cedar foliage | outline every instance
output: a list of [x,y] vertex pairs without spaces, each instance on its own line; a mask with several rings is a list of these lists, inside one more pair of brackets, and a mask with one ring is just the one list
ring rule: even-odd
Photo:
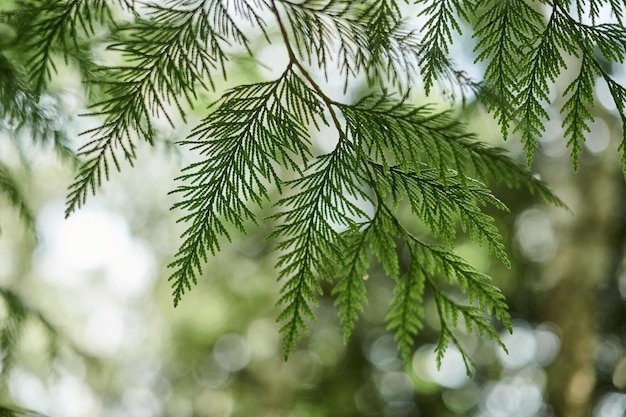
[[[77,155],[81,162],[67,198],[66,216],[80,208],[124,158],[133,165],[137,141],[156,142],[155,118],[164,118],[174,127],[184,122],[200,91],[218,91],[232,61],[244,53],[254,57],[250,37],[263,37],[267,43],[281,43],[288,62],[277,79],[236,86],[221,94],[189,136],[178,142],[199,157],[180,174],[175,208],[187,226],[179,251],[169,265],[175,306],[199,279],[206,256],[218,254],[222,244],[259,221],[257,208],[274,207],[272,238],[280,255],[276,266],[282,286],[279,301],[286,359],[307,329],[324,282],[330,283],[346,341],[367,299],[366,279],[371,262],[379,262],[396,287],[387,319],[405,359],[409,358],[424,317],[423,303],[427,287],[434,297],[442,328],[436,354],[439,362],[450,343],[458,346],[470,371],[472,364],[455,335],[457,326],[500,342],[491,315],[512,329],[503,295],[485,276],[453,252],[458,228],[509,265],[502,238],[485,206],[507,210],[486,184],[501,184],[538,193],[555,205],[564,205],[531,172],[498,149],[484,144],[449,112],[415,104],[410,95],[416,90],[431,93],[437,85],[447,97],[480,100],[500,124],[504,138],[513,135],[523,142],[529,163],[545,129],[551,87],[574,57],[578,65],[564,94],[563,127],[575,168],[592,120],[595,83],[606,83],[622,121],[626,124],[626,89],[612,78],[606,63],[623,63],[626,47],[623,2],[615,0],[504,0],[420,0],[401,2],[394,0],[168,0],[154,3],[125,0],[17,0],[0,14],[7,41],[0,43],[0,112],[5,130],[16,142],[25,129],[36,143],[52,142],[61,153],[75,158],[63,132],[40,107],[60,59],[80,70],[92,108],[86,116],[98,119],[98,126],[83,133],[86,139]],[[451,59],[450,48],[464,30],[475,39],[476,61],[485,64],[484,80],[474,81]],[[316,79],[319,74],[328,79],[342,76],[344,91],[364,78],[370,92],[356,102],[336,102]],[[33,217],[9,170],[0,160],[0,188],[29,222]],[[323,127],[334,128],[337,144],[329,153],[319,153],[310,133]],[[430,232],[431,236],[419,236],[397,216],[400,205],[406,205]],[[103,45],[118,55],[118,63],[102,65],[94,51]],[[465,303],[451,297],[444,288],[453,283],[466,295]],[[597,23],[602,10],[611,10],[614,23]],[[626,172],[626,133],[624,129],[621,161]],[[408,253],[408,267],[400,268],[400,252]]]

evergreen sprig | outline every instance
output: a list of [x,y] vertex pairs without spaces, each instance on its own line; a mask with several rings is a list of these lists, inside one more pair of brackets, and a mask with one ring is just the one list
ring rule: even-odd
[[575,5],[576,13],[578,21],[583,21],[584,16],[589,16],[593,25],[595,25],[596,21],[603,10],[609,9],[612,16],[616,18],[621,25],[622,25],[626,8],[623,2],[616,0],[576,0]]
[[[511,122],[516,123],[512,132],[520,132],[529,164],[545,130],[545,121],[550,117],[544,107],[552,102],[550,92],[556,80],[568,66],[568,60],[575,56],[579,61],[579,73],[561,94],[567,98],[560,111],[565,114],[563,124],[575,169],[582,149],[581,144],[589,130],[588,122],[594,119],[588,108],[594,103],[592,91],[599,73],[605,79],[615,101],[620,118],[625,119],[626,109],[618,102],[619,90],[596,56],[596,48],[607,62],[624,62],[624,50],[626,43],[626,31],[623,24],[623,5],[613,1],[577,1],[575,6],[577,17],[572,17],[567,6],[560,0],[547,1],[548,18],[545,24],[542,14],[531,7],[531,3],[521,0],[514,0],[505,2],[490,2],[478,16],[474,36],[478,38],[477,51],[477,61],[488,61],[485,76],[488,87],[513,106],[509,108],[487,103],[498,119],[505,135]],[[601,7],[609,7],[618,23],[594,24]],[[583,22],[583,10],[588,6],[592,24]]]
[[[427,284],[433,295],[439,314],[442,330],[436,350],[439,366],[445,351],[451,343],[458,348],[466,364],[468,373],[473,369],[472,359],[466,352],[453,331],[461,322],[458,318],[462,317],[467,333],[476,332],[480,335],[486,335],[497,342],[504,348],[495,329],[490,322],[490,317],[493,313],[509,331],[512,329],[507,306],[499,289],[489,282],[489,278],[475,269],[448,247],[425,243],[404,228],[389,208],[381,203],[377,212],[372,221],[372,228],[384,229],[385,233],[395,237],[406,245],[409,255],[409,265],[404,275],[398,279],[397,272],[393,275],[398,281],[391,304],[391,310],[387,317],[389,330],[394,330],[403,358],[408,361],[413,350],[416,335],[423,327],[423,295]],[[397,265],[396,242],[388,237],[371,240],[372,251],[376,254],[385,254],[385,258],[378,256],[379,261],[393,271]],[[454,300],[443,290],[440,278],[457,283],[460,289],[467,297],[467,305]]]
[[452,118],[449,112],[436,113],[428,106],[416,106],[403,100],[383,95],[367,96],[350,106],[336,103],[346,121],[346,130],[373,160],[383,165],[386,169],[391,165],[396,165],[404,170],[411,169],[418,172],[423,163],[439,171],[439,175],[444,182],[449,176],[448,170],[452,168],[463,175],[459,178],[464,182],[464,177],[472,175],[482,181],[493,181],[503,183],[512,188],[526,187],[530,192],[537,192],[553,204],[564,207],[564,203],[554,196],[531,172],[508,157],[503,149],[487,146],[466,130],[462,123]]
[[359,316],[359,312],[363,311],[363,307],[367,302],[365,281],[368,279],[369,259],[368,247],[366,243],[369,236],[369,231],[360,231],[357,227],[353,227],[342,236],[340,240],[343,246],[338,250],[341,254],[335,278],[336,282],[331,294],[335,299],[335,303],[338,307],[338,314],[343,331],[344,343],[348,342]]
[[220,247],[218,238],[223,235],[230,240],[230,234],[225,223],[230,223],[241,231],[245,231],[245,220],[255,220],[255,214],[247,208],[249,202],[259,205],[269,197],[268,184],[280,185],[281,181],[275,170],[280,165],[299,171],[302,163],[310,158],[308,132],[305,127],[323,114],[319,100],[289,68],[279,79],[269,82],[240,86],[225,94],[212,111],[194,131],[190,139],[184,142],[206,159],[190,165],[179,179],[187,184],[179,186],[175,192],[181,195],[181,201],[173,207],[190,211],[181,221],[192,223],[183,236],[185,240],[171,266],[175,270],[170,279],[173,283],[176,305],[190,284],[196,282],[196,276],[201,270],[201,260],[206,260],[206,252],[216,253]]
[[335,65],[343,76],[345,92],[351,79],[364,74],[370,85],[390,82],[398,88],[405,89],[417,81],[421,50],[417,31],[403,24],[399,7],[395,1],[383,0],[363,0],[353,1],[343,0],[329,1],[307,0],[302,2],[279,1],[285,13],[285,19],[291,30],[292,45],[301,60],[311,65],[318,65],[327,78]]
[[389,193],[396,204],[406,195],[412,208],[412,212],[429,227],[434,235],[443,239],[452,246],[456,238],[457,220],[464,231],[469,232],[469,236],[481,244],[484,239],[488,244],[489,248],[509,267],[510,265],[502,240],[501,236],[493,223],[493,218],[481,211],[483,206],[492,205],[501,210],[507,211],[506,206],[498,200],[483,186],[474,180],[466,179],[469,184],[463,184],[456,175],[449,175],[442,179],[434,169],[422,169],[419,173],[411,172],[404,172],[394,167],[386,170],[381,165],[373,165],[374,177],[376,183],[383,186],[379,188]]
[[[283,210],[271,217],[277,222],[277,226],[270,236],[281,239],[275,248],[282,253],[276,265],[279,270],[280,277],[286,280],[282,288],[278,304],[286,306],[277,320],[286,322],[280,330],[284,335],[285,356],[288,357],[302,331],[308,333],[304,318],[315,319],[309,304],[317,305],[316,293],[322,293],[318,279],[334,282],[335,277],[328,263],[328,259],[339,259],[343,257],[340,230],[356,226],[356,220],[366,217],[365,211],[355,200],[368,200],[368,196],[360,186],[364,178],[363,168],[353,149],[342,139],[334,151],[317,158],[302,177],[286,183],[294,193],[278,201]],[[362,260],[358,253],[352,259],[349,269],[359,271]],[[352,300],[353,294],[337,297]],[[351,291],[351,287],[340,287],[339,291]],[[356,303],[360,298],[356,295]]]
[[[222,1],[206,2],[202,1],[170,0],[166,6],[149,4],[146,18],[138,17],[129,25],[117,28],[115,34],[116,42],[109,46],[109,50],[119,52],[125,61],[121,65],[102,68],[102,74],[96,82],[104,87],[107,98],[94,104],[95,110],[89,116],[104,117],[104,122],[98,127],[82,133],[91,136],[92,140],[82,147],[80,154],[86,159],[70,189],[67,200],[66,217],[84,203],[89,192],[95,193],[104,178],[109,179],[110,159],[116,169],[120,169],[118,152],[132,165],[135,158],[135,135],[152,144],[156,133],[151,120],[156,117],[165,117],[173,127],[175,123],[170,114],[172,108],[185,120],[184,99],[189,105],[196,101],[196,88],[215,88],[215,70],[226,77],[225,64],[229,58],[225,51],[231,42],[247,47],[248,41],[232,14]],[[234,9],[246,20],[263,27],[263,20],[248,3],[239,1]]]
[[[484,76],[486,82],[489,87],[503,103],[514,103],[516,95],[515,89],[519,75],[519,70],[518,66],[520,58],[529,52],[533,43],[540,33],[541,29],[542,15],[527,2],[520,0],[503,1],[489,1],[481,8],[482,12],[477,15],[475,31],[473,37],[479,39],[474,51],[478,53],[476,61],[488,61]],[[495,103],[487,102],[489,108],[497,119],[503,135],[507,137],[510,124],[513,120],[513,113],[510,106],[502,106]]]
[[462,94],[464,93],[466,80],[462,71],[456,69],[450,56],[450,47],[453,42],[455,34],[462,34],[462,24],[461,19],[468,22],[476,6],[473,0],[428,0],[419,2],[423,6],[418,15],[427,20],[422,29],[423,37],[421,48],[421,53],[423,60],[421,72],[427,95],[438,80],[444,91],[455,87],[445,84],[456,83],[460,85]]
[[29,58],[28,69],[35,92],[39,94],[44,91],[52,75],[58,71],[55,60],[59,55],[66,60],[73,54],[69,51],[81,50],[80,40],[87,36],[94,36],[99,25],[105,25],[112,20],[112,13],[111,6],[107,0],[41,0],[39,1],[25,1],[19,19],[22,24],[19,33],[19,42],[24,46]]
[[395,335],[400,351],[405,362],[409,364],[417,334],[423,329],[423,321],[425,314],[423,306],[424,298],[425,283],[427,279],[425,272],[421,264],[422,260],[412,251],[413,247],[409,247],[410,258],[409,265],[406,272],[398,279],[390,306],[390,310],[386,318],[389,330],[395,330]]
[[580,152],[582,151],[582,143],[585,139],[585,134],[592,132],[588,122],[593,122],[595,119],[589,109],[594,104],[593,89],[597,73],[587,54],[583,55],[580,70],[578,75],[565,89],[564,94],[570,94],[570,96],[560,111],[566,114],[563,123],[565,130],[565,137],[569,138],[566,146],[571,147],[571,154],[574,166],[577,166]]

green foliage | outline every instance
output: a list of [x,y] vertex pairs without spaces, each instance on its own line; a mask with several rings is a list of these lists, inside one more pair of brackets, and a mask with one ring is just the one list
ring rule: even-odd
[[[445,96],[467,98],[474,92],[500,124],[504,136],[518,134],[530,161],[544,131],[554,83],[574,61],[576,73],[563,93],[563,126],[575,168],[593,117],[593,90],[598,79],[606,82],[622,121],[626,124],[626,91],[611,76],[603,62],[623,62],[626,51],[623,4],[615,0],[578,0],[570,7],[561,1],[416,1],[414,7],[392,0],[246,0],[227,1],[173,0],[134,7],[134,3],[99,0],[29,1],[1,15],[28,52],[28,59],[19,58],[14,45],[0,50],[0,70],[8,75],[1,80],[0,100],[3,120],[15,120],[35,131],[44,123],[16,104],[21,93],[30,107],[45,94],[59,57],[80,69],[98,126],[85,132],[91,139],[79,150],[83,161],[67,198],[66,216],[78,209],[124,159],[133,164],[138,139],[153,143],[158,134],[154,121],[163,117],[174,127],[186,123],[188,108],[198,103],[198,92],[220,90],[219,77],[227,78],[230,60],[243,52],[255,56],[250,49],[250,33],[262,35],[268,43],[281,43],[288,62],[277,79],[232,87],[210,106],[204,118],[181,143],[197,157],[180,175],[174,208],[182,212],[180,221],[186,224],[181,246],[170,266],[175,306],[198,279],[208,255],[219,252],[221,243],[258,222],[257,208],[273,208],[274,231],[268,236],[276,242],[278,275],[283,284],[278,301],[286,358],[307,329],[325,282],[331,286],[346,341],[350,337],[365,303],[369,268],[377,261],[396,285],[387,321],[407,362],[423,325],[425,297],[434,298],[442,330],[436,350],[438,363],[451,343],[459,348],[470,371],[472,364],[457,336],[458,329],[486,336],[501,344],[491,318],[493,314],[508,330],[512,329],[503,295],[486,277],[453,252],[459,229],[509,265],[502,237],[485,208],[507,209],[490,191],[488,183],[535,191],[554,204],[564,206],[535,175],[497,148],[485,145],[449,112],[415,104],[415,91],[420,83],[427,95],[438,84]],[[476,61],[485,63],[484,81],[476,81],[457,68],[449,50],[458,36],[470,32],[476,40]],[[345,91],[362,77],[369,90],[357,101],[337,101],[316,78],[318,74],[329,80],[340,76]],[[328,153],[319,152],[315,139],[322,128],[333,133],[336,144]],[[89,41],[108,48],[109,66],[98,63]],[[407,204],[422,227],[404,223],[397,211]],[[596,24],[602,6],[612,9],[617,23]],[[0,182],[16,206],[22,202],[7,179]],[[424,19],[422,26],[407,23],[408,16]],[[626,152],[626,132],[619,150]]]
[[61,54],[65,59],[81,56],[75,52],[83,50],[79,42],[87,35],[95,35],[97,25],[111,19],[111,11],[106,0],[73,0],[65,2],[60,2],[52,0],[23,1],[16,17],[23,28],[19,33],[18,41],[27,50],[28,60],[27,67],[31,82],[37,95],[41,93],[57,68],[54,59],[56,54]]
[[[38,95],[34,87],[29,81],[28,73],[22,61],[23,57],[9,47],[14,41],[0,46],[0,135],[3,135],[5,150],[9,150],[9,143],[16,152],[23,165],[28,165],[28,148],[31,141],[36,145],[43,148],[51,146],[61,158],[71,163],[77,162],[76,155],[70,145],[70,140],[63,125],[69,118],[62,109],[58,108],[59,96],[51,92]],[[34,215],[26,199],[14,172],[17,164],[10,164],[0,156],[0,192],[17,210],[27,226],[34,227]],[[5,29],[7,36],[15,34],[12,30]]]
[[[460,17],[468,21],[470,11],[476,7],[473,0],[464,1],[454,0],[429,0],[420,2],[425,5],[418,15],[427,19],[422,31],[424,37],[420,49],[423,62],[421,68],[424,84],[424,89],[428,95],[435,82],[439,81],[443,91],[451,90],[449,94],[453,95],[452,90],[457,83],[463,94],[466,87],[477,88],[468,78],[464,76],[464,72],[455,67],[450,55],[450,47],[454,40],[454,35],[462,33]],[[449,87],[446,83],[454,85]]]
[[[485,76],[486,85],[507,103],[512,103],[511,109],[488,104],[495,113],[506,137],[509,124],[515,122],[514,132],[520,132],[529,164],[539,139],[545,130],[545,121],[550,117],[544,107],[552,102],[550,95],[551,89],[562,72],[568,69],[568,60],[573,57],[580,61],[578,75],[562,93],[568,99],[561,106],[561,112],[566,114],[563,123],[571,152],[573,164],[577,167],[581,144],[589,130],[588,121],[594,121],[589,109],[594,103],[593,88],[599,75],[605,81],[617,107],[620,117],[624,122],[626,109],[618,98],[624,94],[622,86],[615,82],[601,63],[600,57],[609,62],[623,63],[626,51],[626,29],[623,25],[624,6],[616,1],[575,1],[576,17],[572,16],[565,2],[560,0],[546,1],[547,22],[531,2],[516,0],[503,2],[494,0],[487,2],[477,17],[478,26],[474,36],[478,38],[478,61],[488,61]],[[595,24],[601,7],[608,7],[618,23]],[[582,22],[587,7],[592,24]]]
[[243,232],[245,220],[254,220],[256,215],[246,207],[248,200],[260,206],[268,197],[268,185],[281,183],[274,166],[278,164],[300,171],[298,159],[305,160],[311,155],[306,145],[309,141],[306,124],[323,111],[318,99],[289,68],[278,80],[235,88],[224,95],[215,108],[193,132],[189,140],[184,142],[208,158],[187,167],[180,179],[190,184],[181,186],[174,192],[182,194],[181,201],[174,206],[192,212],[180,220],[192,224],[184,234],[185,240],[178,253],[175,261],[169,265],[176,270],[171,277],[174,287],[174,301],[176,305],[195,278],[208,251],[214,254],[220,249],[219,236],[231,237],[224,222],[230,223]]
[[2,354],[2,367],[1,374],[5,379],[11,370],[20,351],[20,344],[23,338],[23,333],[25,328],[25,324],[29,321],[37,323],[44,329],[48,339],[48,353],[51,358],[55,357],[57,353],[59,342],[61,338],[55,326],[47,319],[43,313],[28,304],[21,295],[7,288],[0,287],[0,301],[2,305],[4,316],[0,324],[0,351]]

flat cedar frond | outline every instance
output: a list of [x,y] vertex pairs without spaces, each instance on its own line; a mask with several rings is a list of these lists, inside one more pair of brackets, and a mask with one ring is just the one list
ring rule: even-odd
[[411,243],[413,244],[414,252],[418,258],[423,260],[422,264],[430,277],[438,274],[451,282],[455,279],[461,289],[468,297],[469,304],[477,304],[479,309],[487,314],[493,314],[511,331],[512,327],[508,313],[508,307],[500,290],[491,283],[488,276],[478,271],[459,256],[446,247],[426,244],[418,239],[412,238]]
[[609,8],[612,14],[618,21],[620,25],[623,24],[624,15],[626,11],[626,6],[623,1],[619,0],[577,0],[574,2],[570,3],[570,8],[575,7],[577,17],[579,21],[583,21],[583,17],[589,16],[593,25],[595,25],[600,13],[607,8]]
[[343,331],[344,343],[348,342],[360,313],[363,309],[363,305],[367,303],[365,282],[368,277],[367,273],[369,266],[368,252],[366,242],[369,235],[367,230],[361,231],[354,227],[344,233],[339,240],[342,245],[339,251],[341,255],[337,260],[338,268],[335,273],[336,283],[331,294],[335,299],[335,305],[338,305],[338,314]]
[[406,272],[399,280],[394,290],[389,312],[386,318],[388,324],[386,329],[394,331],[398,346],[405,363],[410,363],[411,355],[413,349],[415,337],[423,327],[424,310],[423,303],[426,275],[421,265],[422,260],[411,252],[410,255],[410,263]]
[[[490,320],[489,314],[489,310],[485,311],[483,306],[476,307],[472,305],[467,305],[461,304],[453,300],[438,288],[437,284],[432,277],[428,277],[439,315],[440,323],[442,329],[439,342],[436,348],[437,360],[438,366],[440,366],[445,352],[451,343],[456,346],[463,358],[469,376],[473,370],[474,366],[471,358],[454,335],[451,328],[464,324],[467,334],[476,333],[481,336],[486,335],[490,340],[494,341],[506,352],[508,352],[506,347],[501,340]],[[512,332],[512,326],[509,319],[507,308],[504,302],[500,302],[501,308],[496,307],[496,311],[503,317],[508,330]],[[463,319],[462,324],[459,319]]]
[[365,74],[371,86],[389,81],[398,88],[405,89],[417,82],[416,76],[419,72],[420,50],[417,31],[409,28],[401,22],[399,9],[395,1],[383,0],[342,0],[326,1],[308,0],[301,3],[293,3],[289,1],[281,1],[290,27],[294,45],[300,58],[310,64],[317,63],[328,78],[330,66],[334,63],[344,78],[344,92],[351,78]]
[[[246,45],[247,39],[221,1],[212,2],[172,0],[166,6],[150,5],[148,9],[149,19],[137,18],[131,25],[119,27],[116,32],[117,41],[109,49],[121,52],[127,64],[105,68],[98,82],[104,86],[107,98],[93,105],[97,110],[89,116],[104,116],[104,121],[100,127],[83,133],[91,134],[92,140],[82,148],[81,155],[87,158],[71,187],[67,200],[66,216],[84,204],[89,191],[93,192],[101,185],[103,176],[108,179],[109,171],[108,157],[119,171],[120,167],[115,148],[121,148],[124,157],[131,165],[135,157],[134,132],[148,142],[153,144],[154,134],[151,118],[163,116],[174,126],[174,121],[169,115],[170,108],[174,107],[184,120],[185,114],[181,100],[182,96],[189,104],[195,100],[195,89],[207,80],[213,88],[213,69],[217,68],[226,77],[224,66],[228,58],[224,50],[230,40]],[[240,7],[239,12],[261,24],[262,20],[247,9]]]
[[562,28],[564,24],[564,18],[555,7],[546,26],[539,38],[538,44],[520,65],[519,92],[514,101],[519,110],[519,122],[513,132],[520,132],[529,164],[538,144],[538,139],[545,131],[544,121],[549,118],[545,105],[550,102],[549,94],[550,81],[554,82],[562,69],[567,66],[559,48],[564,46],[568,52],[576,53],[575,47],[568,43],[567,38],[562,36]]
[[327,66],[335,59],[340,60],[337,64],[342,70],[346,80],[351,76],[356,76],[360,70],[360,63],[366,59],[367,36],[365,27],[359,19],[364,14],[363,9],[366,5],[366,1],[351,1],[347,0],[339,1],[322,2],[313,0],[307,0],[300,3],[294,3],[287,1],[280,2],[285,11],[286,19],[290,26],[293,39],[293,45],[301,59],[311,64],[315,61],[327,72]]
[[[501,341],[499,336],[491,323],[489,318],[481,309],[468,305],[463,305],[456,302],[439,290],[437,288],[436,284],[431,281],[435,302],[439,315],[441,330],[439,341],[435,349],[436,355],[437,365],[441,366],[444,355],[451,343],[459,350],[466,367],[467,375],[470,376],[475,367],[470,355],[464,349],[461,343],[454,335],[452,328],[464,324],[467,333],[477,333],[481,336],[485,335],[490,339],[494,341],[505,351],[507,351],[506,347]],[[463,323],[459,322],[462,317]]]
[[[275,231],[269,236],[280,238],[276,248],[281,254],[276,266],[280,271],[280,278],[286,281],[283,286],[278,304],[285,307],[278,320],[287,322],[280,328],[284,338],[285,357],[289,356],[301,332],[308,332],[304,322],[305,318],[314,319],[310,304],[317,304],[316,293],[322,292],[317,278],[333,281],[335,277],[329,273],[328,259],[337,259],[342,256],[341,230],[355,227],[357,219],[366,217],[366,213],[351,197],[369,198],[359,187],[364,180],[364,168],[351,147],[342,139],[333,152],[318,157],[303,176],[286,184],[294,193],[280,200],[277,204],[283,210],[271,217],[278,222]],[[353,263],[361,262],[359,255],[351,257]],[[359,266],[348,266],[354,269]]]
[[[588,121],[594,122],[594,118],[589,109],[594,105],[594,89],[596,80],[599,76],[603,77],[613,98],[622,121],[626,118],[626,108],[620,104],[619,94],[620,85],[616,87],[610,76],[599,62],[595,54],[596,48],[606,61],[623,62],[626,57],[626,28],[615,24],[586,25],[571,18],[562,12],[568,24],[563,29],[569,32],[571,38],[576,39],[581,58],[579,74],[564,91],[563,96],[571,95],[561,109],[561,113],[567,113],[562,124],[565,129],[565,137],[569,137],[567,145],[571,148],[571,155],[574,169],[577,168],[579,154],[582,150],[581,142],[585,141],[585,135],[591,132]],[[626,164],[623,169],[626,173]]]
[[24,50],[28,51],[30,60],[28,67],[30,75],[36,94],[40,94],[45,88],[48,81],[56,70],[54,58],[57,53],[66,58],[70,55],[67,52],[76,48],[80,39],[86,36],[94,34],[97,26],[112,21],[112,15],[108,0],[40,0],[33,3],[20,18],[28,20],[18,27],[19,42],[24,44]]
[[[543,16],[524,0],[512,0],[508,1],[490,0],[480,7],[482,11],[476,18],[477,23],[473,37],[479,38],[475,50],[478,54],[475,61],[488,61],[484,76],[487,86],[505,103],[512,103],[515,98],[515,94],[518,77],[518,63],[530,49],[535,40],[540,34]],[[488,101],[487,105],[497,119],[505,139],[508,134],[508,129],[513,117],[513,112],[506,106],[502,106]]]
[[510,265],[501,236],[493,222],[493,218],[482,211],[482,207],[488,204],[493,205],[499,209],[507,211],[507,208],[479,183],[470,179],[461,180],[455,175],[448,175],[445,180],[440,178],[436,170],[428,169],[423,169],[418,173],[404,172],[394,167],[386,170],[380,165],[372,165],[376,182],[381,184],[385,182],[389,185],[388,189],[394,201],[399,201],[403,196],[407,197],[414,213],[427,225],[435,236],[443,238],[449,245],[453,245],[456,235],[456,221],[459,220],[463,230],[469,232],[471,238],[480,243],[485,239],[490,249],[508,266]]
[[418,15],[427,19],[421,31],[423,36],[421,51],[423,57],[422,72],[425,90],[428,95],[436,80],[442,79],[453,80],[450,76],[445,76],[453,68],[449,55],[449,47],[453,42],[454,33],[462,34],[461,23],[458,17],[468,20],[472,10],[476,7],[473,0],[423,0],[415,3],[423,4],[423,8]]
[[424,164],[438,170],[444,182],[450,168],[466,175],[474,175],[481,181],[491,180],[514,188],[525,187],[530,191],[539,193],[550,202],[563,207],[566,206],[549,189],[528,170],[506,155],[502,149],[490,147],[475,139],[474,135],[467,132],[463,124],[455,120],[446,112],[435,113],[427,106],[415,106],[403,100],[396,100],[388,96],[368,96],[353,105],[336,104],[341,111],[346,121],[346,130],[371,158],[388,169],[389,165],[395,165],[404,170],[410,169],[418,171]]
[[[486,4],[476,20],[474,36],[479,39],[476,49],[479,53],[476,61],[488,61],[485,77],[488,87],[505,103],[513,103],[513,108],[502,107],[487,100],[486,104],[495,114],[506,138],[510,122],[515,122],[513,132],[519,132],[527,155],[527,162],[530,163],[539,138],[545,131],[545,121],[549,117],[544,107],[551,102],[550,93],[551,85],[566,67],[565,55],[569,55],[580,58],[580,71],[563,93],[566,100],[560,111],[566,115],[563,123],[575,170],[585,137],[590,131],[589,122],[594,120],[589,108],[594,105],[593,90],[596,78],[604,71],[594,55],[597,48],[605,59],[611,62],[623,62],[626,48],[626,30],[623,25],[623,4],[613,0],[575,1],[577,19],[573,18],[560,1],[552,1],[547,23],[543,23],[543,16],[527,2],[522,0],[512,0],[507,2],[493,1]],[[618,23],[594,24],[601,7],[610,7]],[[583,22],[583,14],[591,16],[592,25]],[[624,118],[625,108],[618,106],[620,117]],[[611,92],[615,99],[619,92]],[[607,80],[609,88],[614,84]]]
[[602,76],[607,84],[611,95],[617,107],[622,124],[622,140],[617,150],[622,152],[620,160],[624,169],[624,174],[626,179],[626,88],[619,84],[606,73],[601,71]]
[[593,106],[594,102],[593,94],[595,82],[595,78],[598,74],[593,65],[589,56],[585,53],[582,58],[581,65],[578,76],[568,85],[564,92],[564,95],[571,94],[561,109],[561,113],[567,113],[562,123],[565,128],[565,137],[568,138],[567,146],[571,148],[571,155],[575,170],[577,168],[579,155],[582,150],[582,143],[585,139],[585,134],[591,132],[588,122],[593,122],[594,118],[589,109]]
[[419,81],[420,63],[423,62],[422,47],[419,37],[419,33],[415,28],[411,28],[403,22],[400,8],[394,0],[376,0],[367,8],[361,18],[367,37],[367,50],[369,54],[362,63],[358,63],[362,66],[370,86],[378,84],[383,86],[386,81],[390,83],[401,91],[408,90]]
[[368,233],[370,250],[382,266],[385,273],[391,278],[397,281],[400,273],[400,269],[397,251],[397,246],[393,236],[401,236],[401,229],[398,228],[397,221],[394,216],[382,210],[377,210],[376,214],[372,220]]
[[[494,314],[510,332],[512,327],[504,297],[498,288],[491,284],[488,277],[474,268],[452,251],[449,247],[427,244],[410,233],[402,226],[389,208],[381,203],[367,231],[368,237],[373,235],[370,230],[384,229],[386,233],[403,241],[409,252],[409,265],[407,270],[400,278],[396,278],[397,283],[391,305],[391,310],[387,317],[389,329],[393,330],[401,352],[405,360],[409,359],[417,333],[422,327],[423,312],[422,300],[426,282],[433,292],[440,318],[442,330],[440,340],[436,350],[439,364],[447,347],[452,343],[457,346],[463,357],[469,372],[472,367],[471,359],[454,335],[452,329],[464,323],[466,332],[486,335],[503,346],[488,317]],[[453,301],[440,287],[437,277],[442,277],[449,282],[455,281],[463,293],[467,295],[468,305]],[[373,240],[377,252],[397,257],[395,242],[391,239]]]
[[214,109],[193,132],[190,138],[185,143],[206,159],[190,165],[178,179],[186,183],[174,191],[181,196],[181,201],[173,206],[189,212],[180,221],[189,222],[190,226],[183,235],[185,240],[174,260],[169,266],[175,270],[171,277],[176,305],[201,270],[201,260],[206,260],[206,252],[216,253],[220,249],[219,236],[230,238],[226,223],[233,224],[239,231],[245,231],[245,220],[255,220],[255,215],[247,208],[250,201],[259,207],[268,197],[268,184],[281,185],[276,170],[277,164],[298,171],[301,164],[309,158],[307,124],[317,118],[323,118],[321,105],[317,98],[289,69],[277,80],[263,83],[240,86],[228,92],[214,105]]

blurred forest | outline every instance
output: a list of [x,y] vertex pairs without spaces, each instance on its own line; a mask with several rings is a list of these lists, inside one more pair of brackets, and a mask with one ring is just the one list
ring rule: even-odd
[[[492,212],[505,239],[513,266],[509,270],[475,242],[459,240],[458,252],[490,277],[507,296],[515,332],[502,332],[508,355],[493,343],[475,336],[463,339],[478,369],[468,377],[460,354],[451,347],[437,370],[434,351],[438,330],[432,299],[426,297],[426,323],[411,363],[404,365],[384,318],[395,286],[380,269],[368,274],[366,284],[370,299],[349,343],[345,345],[329,287],[316,311],[318,319],[287,362],[283,360],[277,315],[276,256],[266,238],[270,225],[262,222],[210,259],[199,285],[174,310],[166,266],[178,247],[182,227],[172,212],[174,179],[191,156],[171,144],[189,133],[162,125],[162,140],[153,147],[142,145],[136,166],[116,174],[84,208],[64,220],[65,192],[74,175],[72,164],[47,147],[32,142],[28,128],[14,136],[15,127],[0,119],[0,160],[17,180],[35,216],[30,225],[8,201],[0,198],[0,340],[3,353],[0,377],[0,404],[20,406],[51,417],[244,417],[324,417],[329,416],[448,417],[620,417],[626,414],[626,186],[616,153],[622,125],[606,91],[597,90],[592,133],[585,145],[578,171],[574,173],[561,130],[562,114],[549,108],[551,119],[532,166],[572,211],[551,206],[524,191],[501,188],[494,192],[510,209],[511,213]],[[86,105],[78,75],[72,68],[62,68],[42,100],[43,116],[56,121],[75,147],[88,121],[78,116]],[[457,113],[485,142],[505,146],[521,161],[525,155],[514,137],[502,144],[499,127],[478,103],[451,104],[433,94],[441,107],[458,106]],[[259,40],[258,62],[243,60],[229,66],[229,82],[238,83],[271,77],[276,51]],[[616,79],[626,82],[625,66],[612,68]],[[324,132],[312,132],[320,147],[324,146]],[[200,118],[203,106],[191,118]],[[203,97],[206,105],[215,97]],[[358,95],[359,85],[350,94]]]

